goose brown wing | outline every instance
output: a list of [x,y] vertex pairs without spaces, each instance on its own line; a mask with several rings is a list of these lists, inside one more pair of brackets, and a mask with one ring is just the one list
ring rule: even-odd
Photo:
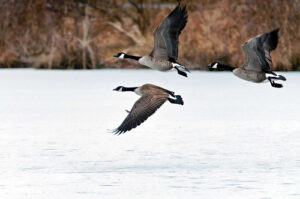
[[116,134],[121,134],[131,130],[132,129],[138,126],[142,123],[149,117],[156,112],[156,110],[162,106],[167,99],[169,95],[156,95],[148,94],[143,96],[138,100],[136,102],[128,115],[119,127],[113,131]]
[[181,32],[184,28],[186,25],[188,16],[187,13],[186,6],[182,7],[181,9],[180,4],[178,4],[176,8],[166,17],[160,25],[154,32],[154,46],[152,51],[149,55],[155,57],[165,60],[176,60],[178,57],[178,39]]
[[253,38],[246,42],[243,46],[244,53],[245,55],[245,63],[243,67],[248,70],[263,71],[268,71],[272,69],[272,62],[270,54],[270,52],[276,48],[278,43],[278,33],[279,29],[275,29],[275,30],[256,36],[258,37]]

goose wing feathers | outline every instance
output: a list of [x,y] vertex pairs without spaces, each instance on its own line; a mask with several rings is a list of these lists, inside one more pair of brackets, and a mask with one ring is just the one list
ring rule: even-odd
[[263,71],[268,71],[272,69],[272,62],[270,54],[270,51],[274,50],[277,46],[278,42],[278,33],[279,29],[276,29],[269,32],[256,36],[256,37],[249,40],[242,46],[244,51],[245,57],[246,60],[244,65],[243,66],[246,70]]
[[162,95],[164,94],[156,95],[151,94],[148,94],[144,95],[138,100],[136,102],[128,115],[119,127],[113,131],[116,134],[121,134],[134,128],[138,126],[142,123],[149,117],[156,112],[157,108],[158,109],[164,104],[168,97],[168,94]]
[[178,4],[176,8],[166,17],[160,25],[154,32],[154,46],[152,51],[149,55],[155,57],[165,60],[176,60],[178,57],[178,39],[181,32],[184,28],[186,25],[188,16],[187,15],[186,5],[182,8],[181,9],[180,4]]

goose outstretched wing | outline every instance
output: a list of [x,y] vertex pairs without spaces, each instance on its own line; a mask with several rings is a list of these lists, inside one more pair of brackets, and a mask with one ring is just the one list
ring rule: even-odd
[[138,126],[145,121],[149,117],[155,113],[157,109],[158,109],[164,104],[168,97],[168,94],[163,95],[159,95],[147,94],[148,95],[144,95],[136,101],[128,115],[119,127],[113,131],[116,134],[121,134],[131,130],[132,129]]
[[278,33],[279,29],[276,29],[271,31],[257,36],[249,40],[245,43],[242,45],[245,56],[245,62],[243,66],[246,70],[263,71],[270,71],[272,68],[272,62],[270,54],[270,52],[276,48],[278,43]]
[[178,57],[178,45],[179,35],[186,25],[188,17],[186,7],[185,5],[182,9],[179,3],[176,8],[166,17],[160,25],[154,32],[154,46],[152,51],[150,54],[150,56],[156,57],[160,58],[164,60],[176,60]]

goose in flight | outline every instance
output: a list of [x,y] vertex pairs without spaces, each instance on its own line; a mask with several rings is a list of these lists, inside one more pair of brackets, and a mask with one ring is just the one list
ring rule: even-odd
[[245,80],[257,83],[260,83],[266,80],[270,82],[272,87],[280,88],[283,87],[282,84],[276,83],[275,80],[279,80],[286,81],[285,77],[281,75],[278,75],[272,71],[272,62],[270,52],[276,48],[278,43],[278,36],[279,28],[268,32],[264,33],[252,38],[246,42],[242,46],[245,57],[245,61],[242,67],[235,67],[228,65],[223,64],[216,62],[214,62],[208,65],[210,70],[227,70],[231,71],[238,77]]
[[173,69],[173,68],[177,70],[178,74],[187,77],[186,72],[190,72],[187,68],[180,64],[176,61],[178,57],[178,51],[179,35],[186,25],[188,17],[186,7],[181,8],[180,2],[176,7],[163,21],[156,29],[154,32],[154,45],[152,51],[149,55],[141,56],[143,57],[137,56],[129,55],[123,52],[118,53],[113,57],[124,59],[132,59],[137,61],[141,64],[149,67],[153,69],[161,71],[165,71]]
[[131,91],[141,96],[135,103],[125,119],[119,127],[113,131],[115,134],[119,135],[128,131],[138,126],[142,123],[149,117],[156,112],[156,110],[160,108],[167,100],[171,103],[176,104],[183,105],[184,103],[180,95],[175,95],[175,93],[171,91],[165,89],[151,84],[145,84],[139,87],[129,87],[119,86],[113,90],[122,92]]

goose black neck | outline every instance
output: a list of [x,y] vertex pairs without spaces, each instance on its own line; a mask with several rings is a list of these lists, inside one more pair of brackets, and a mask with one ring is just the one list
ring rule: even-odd
[[122,92],[127,91],[132,91],[132,92],[138,87],[123,87],[122,90]]
[[142,57],[130,55],[125,54],[124,57],[125,58],[132,59],[137,61]]
[[219,70],[226,71],[232,71],[237,67],[235,67],[228,65],[219,63],[217,66],[218,71]]

